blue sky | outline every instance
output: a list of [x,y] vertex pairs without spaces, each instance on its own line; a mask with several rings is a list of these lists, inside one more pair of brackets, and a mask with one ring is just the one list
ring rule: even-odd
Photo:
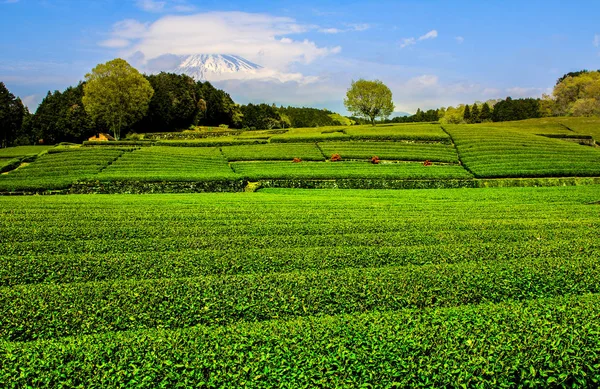
[[414,112],[417,107],[428,109],[493,98],[539,96],[550,91],[556,79],[564,73],[585,68],[600,69],[600,1],[582,1],[567,4],[563,1],[347,1],[341,7],[339,1],[208,1],[174,0],[0,0],[0,79],[33,110],[49,90],[61,90],[78,82],[98,63],[122,56],[144,72],[158,71],[152,59],[168,54],[237,54],[272,70],[275,78],[216,81],[239,103],[262,102],[323,107],[344,113],[343,97],[352,79],[382,79],[392,90],[397,111]]

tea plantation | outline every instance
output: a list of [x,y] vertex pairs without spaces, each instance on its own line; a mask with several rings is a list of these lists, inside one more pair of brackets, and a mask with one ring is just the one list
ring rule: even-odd
[[[115,143],[26,147],[0,150],[0,167],[7,166],[0,182],[0,292],[0,388],[232,388],[579,387],[600,387],[600,149],[595,146],[598,134],[592,120],[555,118],[532,121],[462,125],[426,124],[314,129],[190,135],[189,139],[171,139],[168,134]],[[431,189],[381,190],[386,187]],[[306,188],[357,188],[347,190]]]

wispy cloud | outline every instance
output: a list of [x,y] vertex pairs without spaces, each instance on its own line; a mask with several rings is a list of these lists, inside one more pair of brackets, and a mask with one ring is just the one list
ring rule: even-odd
[[155,13],[174,12],[178,12],[182,13],[191,12],[196,9],[194,6],[187,3],[186,0],[136,0],[137,7],[147,12]]
[[432,30],[417,38],[412,37],[408,38],[403,38],[400,43],[400,48],[403,48],[414,45],[421,41],[427,40],[434,39],[438,37],[438,31],[436,30]]
[[424,35],[419,37],[418,39],[419,41],[431,39],[434,39],[438,37],[438,33],[437,30],[431,30]]
[[148,12],[161,12],[165,8],[166,2],[167,1],[145,0],[137,0],[136,5],[141,9]]
[[345,31],[337,28],[320,28],[318,31],[322,33],[329,34],[336,34],[344,32]]
[[403,48],[416,44],[416,39],[413,37],[409,38],[406,38],[402,39],[400,46],[402,48]]
[[458,37],[455,37],[455,39],[458,44],[462,44],[464,41],[465,40],[464,37],[460,36],[456,36]]
[[368,30],[370,27],[370,25],[365,23],[361,23],[363,24],[346,24],[346,28],[317,28],[319,32],[329,34],[336,34],[348,32],[359,32]]
[[600,47],[600,34],[596,34],[594,37],[593,43],[595,47]]

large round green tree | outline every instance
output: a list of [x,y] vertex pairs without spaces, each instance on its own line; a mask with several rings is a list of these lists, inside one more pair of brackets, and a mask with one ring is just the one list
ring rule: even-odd
[[350,88],[347,92],[344,104],[348,111],[354,114],[366,118],[375,126],[375,118],[380,117],[384,119],[390,116],[394,110],[394,105],[392,99],[392,93],[390,89],[379,80],[371,81],[360,79],[357,81],[353,81]]
[[84,90],[83,102],[85,109],[94,120],[112,131],[116,140],[120,139],[121,129],[131,125],[143,118],[147,111],[149,104],[154,92],[148,80],[134,68],[122,59],[115,59],[104,64],[99,64],[87,75]]

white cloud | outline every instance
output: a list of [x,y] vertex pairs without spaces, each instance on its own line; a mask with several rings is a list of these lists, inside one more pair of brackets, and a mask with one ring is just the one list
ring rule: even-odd
[[165,8],[166,2],[167,1],[145,0],[137,0],[136,4],[140,8],[145,11],[150,12],[161,12]]
[[115,39],[110,39],[100,42],[100,45],[104,47],[111,48],[124,48],[130,45],[130,41],[126,39],[117,38],[113,38]]
[[342,29],[338,28],[318,28],[318,31],[322,33],[333,34],[343,33],[348,32],[359,32],[367,30],[371,27],[370,26],[369,24],[364,23],[362,24],[345,24],[346,28]]
[[596,34],[594,37],[593,43],[595,47],[600,47],[600,34]]
[[458,37],[455,37],[455,41],[456,40],[458,44],[462,44],[464,41],[464,37],[460,36],[456,36]]
[[412,37],[408,38],[403,38],[400,43],[400,49],[417,44],[420,41],[428,40],[430,39],[434,39],[438,37],[438,31],[436,30],[432,30],[417,38]]
[[434,39],[438,37],[438,33],[437,30],[432,30],[423,35],[418,38],[419,41],[431,39]]
[[35,94],[31,95],[28,95],[21,98],[22,101],[24,105],[28,108],[30,113],[34,113],[39,105],[42,99],[43,98],[39,95]]
[[540,97],[542,94],[547,92],[547,88],[525,87],[512,87],[506,89],[506,93],[513,98]]
[[183,13],[192,12],[197,8],[195,6],[187,4],[186,0],[136,0],[136,6],[146,12],[157,13],[174,12]]
[[318,32],[329,34],[337,34],[343,32],[343,30],[336,28],[323,28],[318,30],[320,31]]
[[[117,43],[123,48],[121,55],[128,57],[135,55],[144,63],[165,54],[185,55],[196,54],[231,54],[240,56],[267,68],[285,72],[293,63],[309,64],[319,58],[340,52],[342,47],[321,47],[309,40],[294,40],[290,36],[307,31],[312,27],[298,24],[294,19],[263,14],[239,12],[209,12],[183,16],[165,16],[150,24],[145,24],[135,20],[125,20],[115,24],[110,38],[99,44],[112,44],[115,48]],[[128,46],[124,45],[124,40],[128,40]]]
[[370,25],[365,23],[360,23],[362,24],[349,24],[350,29],[354,31],[363,31],[367,30],[371,27]]
[[409,38],[405,38],[401,40],[400,47],[403,48],[404,48],[408,46],[416,44],[416,39],[413,37]]

